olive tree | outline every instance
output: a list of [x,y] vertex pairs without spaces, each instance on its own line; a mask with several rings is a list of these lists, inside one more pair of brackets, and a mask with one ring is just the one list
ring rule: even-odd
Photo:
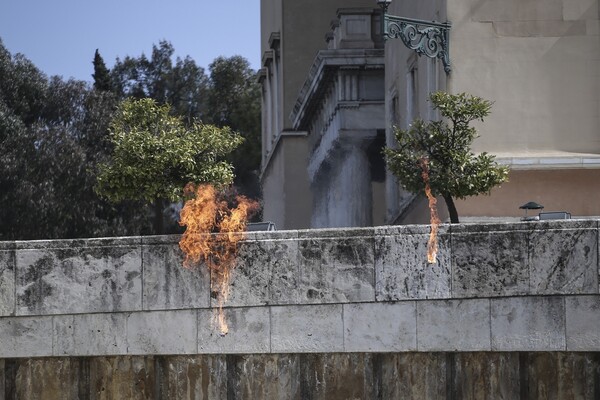
[[385,148],[385,154],[390,170],[398,177],[401,185],[410,191],[417,193],[424,191],[425,183],[422,177],[422,159],[428,159],[430,186],[433,194],[442,196],[446,203],[452,223],[459,223],[458,214],[454,202],[455,198],[463,199],[467,197],[490,192],[492,188],[508,180],[508,167],[496,164],[494,156],[484,152],[477,155],[472,152],[471,147],[473,142],[478,136],[476,129],[469,124],[475,120],[482,120],[489,114],[492,105],[490,101],[464,93],[458,94],[450,94],[443,92],[435,92],[429,96],[434,108],[438,110],[443,118],[442,120],[426,122],[418,118],[407,130],[395,129],[397,148]]
[[169,105],[158,105],[153,99],[127,99],[120,104],[110,125],[110,140],[114,148],[110,161],[100,165],[96,188],[97,193],[113,202],[125,200],[140,200],[155,204],[155,231],[162,232],[162,211],[167,199],[173,202],[183,199],[183,187],[188,183],[210,183],[219,186],[230,184],[234,177],[232,165],[224,158],[242,143],[242,138],[228,127],[221,128],[194,121],[190,124],[185,124],[181,117],[171,115]]

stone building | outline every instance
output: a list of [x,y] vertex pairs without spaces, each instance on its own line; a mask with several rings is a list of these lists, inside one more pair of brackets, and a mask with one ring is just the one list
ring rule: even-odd
[[392,1],[388,13],[419,20],[450,22],[449,45],[450,72],[446,74],[442,60],[419,56],[397,39],[382,40],[381,31],[382,14],[375,0],[335,0],[321,1],[261,0],[261,14],[263,65],[260,76],[263,86],[263,163],[262,178],[265,202],[264,217],[282,228],[365,226],[392,223],[427,222],[427,211],[422,197],[405,192],[394,177],[385,171],[380,148],[393,145],[392,125],[406,128],[414,118],[436,119],[426,98],[431,91],[444,90],[453,93],[467,92],[494,101],[492,113],[478,128],[481,137],[475,141],[474,151],[489,151],[511,167],[510,181],[493,190],[490,196],[479,196],[456,202],[460,217],[521,217],[520,205],[531,200],[545,205],[545,211],[568,211],[574,216],[600,215],[600,157],[600,24],[598,0],[448,0]]

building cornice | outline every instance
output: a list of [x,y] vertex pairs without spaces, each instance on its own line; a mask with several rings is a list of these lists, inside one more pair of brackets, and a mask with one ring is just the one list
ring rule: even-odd
[[600,155],[588,154],[568,153],[559,155],[547,154],[518,155],[512,156],[503,154],[496,157],[496,161],[501,164],[507,165],[514,170],[542,170],[565,169],[600,169]]
[[301,89],[290,117],[294,129],[301,130],[306,130],[309,119],[313,117],[313,112],[321,103],[321,101],[331,81],[331,77],[340,69],[347,69],[351,68],[362,69],[384,69],[384,49],[334,49],[332,50],[321,50],[317,55],[309,71],[308,76]]

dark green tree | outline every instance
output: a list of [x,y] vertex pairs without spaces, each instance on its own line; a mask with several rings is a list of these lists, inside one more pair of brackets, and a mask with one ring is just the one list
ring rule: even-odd
[[256,80],[256,72],[250,68],[248,61],[240,56],[226,57],[218,57],[209,66],[210,73],[207,112],[209,121],[218,126],[229,126],[242,135],[245,139],[242,145],[233,152],[230,158],[235,169],[236,178],[235,183],[242,193],[250,197],[260,197],[260,186],[258,180],[258,174],[261,158],[260,101],[260,87]]
[[[162,103],[171,105],[171,115],[178,116],[186,127],[192,127],[198,117],[208,123],[209,79],[190,57],[173,59],[174,49],[167,41],[154,46],[150,60],[143,55],[137,58],[127,57],[108,72],[113,90],[98,90],[106,87],[101,57],[95,57],[94,88],[85,82],[45,76],[22,54],[11,55],[0,42],[0,240],[80,237],[93,236],[145,234],[154,232],[150,220],[155,210],[139,201],[125,201],[115,204],[98,197],[94,190],[99,165],[108,162],[115,146],[109,137],[108,127],[118,104],[123,98],[152,96]],[[229,118],[220,121],[229,121],[243,131],[245,137],[251,138],[243,123],[235,122],[244,118]],[[258,102],[238,107],[258,110]],[[236,170],[246,172],[236,161]],[[245,153],[238,153],[243,161]],[[246,77],[253,80],[250,72]]]
[[200,67],[189,57],[182,59],[178,57],[173,64],[174,48],[168,41],[161,41],[158,46],[153,44],[152,54],[150,60],[143,54],[138,57],[127,56],[123,60],[117,59],[111,73],[116,92],[123,98],[133,97],[138,99],[147,98],[153,99],[160,104],[170,104],[173,115],[183,116],[190,123],[195,119],[205,119],[205,105],[208,87],[208,79],[204,73],[204,69]]
[[98,49],[96,49],[93,62],[94,69],[94,73],[92,75],[94,81],[93,85],[94,89],[101,91],[112,91],[112,86],[110,72],[106,66],[104,61],[100,54]]
[[127,203],[116,206],[98,198],[93,189],[95,182],[95,165],[109,154],[110,144],[107,140],[108,124],[116,104],[116,98],[112,93],[93,90],[84,82],[53,77],[49,79],[22,55],[12,56],[0,43],[0,240],[55,238],[136,234],[151,232],[147,223],[149,210],[141,209],[137,204]]
[[406,130],[396,129],[395,135],[398,144],[398,148],[386,148],[385,153],[390,170],[398,177],[400,182],[407,190],[417,193],[423,192],[425,184],[422,178],[422,160],[428,159],[430,184],[433,194],[442,196],[446,203],[452,224],[460,222],[453,198],[463,198],[489,192],[492,188],[508,180],[508,167],[496,165],[495,157],[486,153],[475,155],[471,150],[472,143],[478,135],[475,128],[469,125],[474,120],[483,120],[490,112],[492,102],[463,93],[454,95],[443,92],[436,92],[429,95],[433,106],[444,118],[443,120],[426,122],[418,119]]

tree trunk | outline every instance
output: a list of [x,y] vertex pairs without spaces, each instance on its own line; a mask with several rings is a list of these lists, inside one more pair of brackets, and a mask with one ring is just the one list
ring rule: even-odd
[[448,210],[450,218],[450,222],[453,223],[459,223],[459,219],[457,210],[453,200],[452,196],[448,194],[444,194],[443,197],[446,203]]
[[156,199],[154,203],[154,234],[159,235],[164,234],[164,216],[163,218],[164,203],[162,199]]

